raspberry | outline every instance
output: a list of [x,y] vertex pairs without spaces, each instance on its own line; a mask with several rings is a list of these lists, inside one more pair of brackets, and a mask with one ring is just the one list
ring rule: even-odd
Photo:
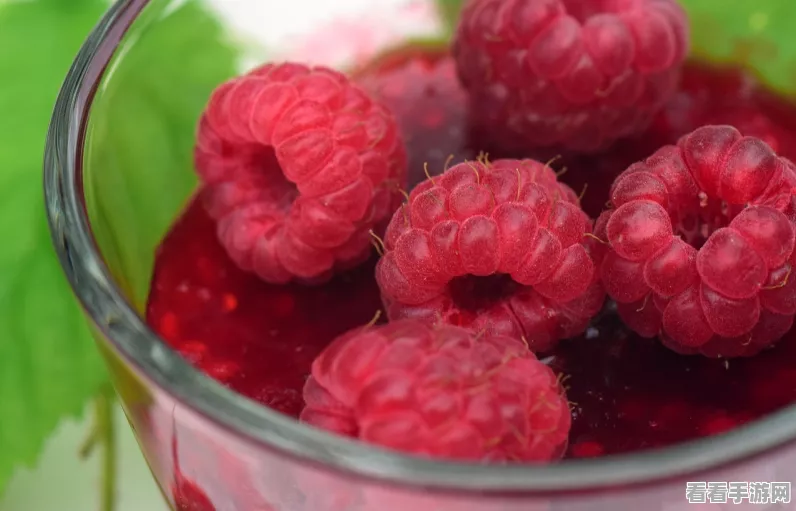
[[590,220],[578,207],[578,198],[569,187],[557,182],[555,173],[547,166],[532,160],[499,160],[462,163],[418,185],[410,194],[408,202],[395,213],[387,229],[383,255],[376,267],[376,276],[389,319],[413,317],[431,323],[439,321],[517,338],[524,337],[534,352],[547,351],[560,339],[573,336],[585,329],[587,322],[602,307],[603,295],[584,236],[590,229]]
[[704,125],[732,125],[744,135],[761,139],[780,155],[792,160],[796,157],[796,110],[791,103],[767,88],[746,71],[733,68],[713,68],[701,63],[689,63],[684,66],[679,89],[654,120],[652,131],[659,138],[671,139],[667,143],[674,143],[679,137]]
[[488,333],[480,337],[465,329],[448,325],[431,327],[415,320],[401,320],[379,327],[366,327],[353,330],[339,337],[313,362],[312,373],[304,389],[306,407],[300,416],[303,421],[325,429],[397,450],[425,456],[491,462],[520,461],[548,461],[560,458],[565,450],[571,421],[570,410],[562,388],[554,372],[542,363],[518,340]]
[[456,162],[475,158],[478,153],[469,146],[467,107],[467,96],[456,75],[455,64],[446,47],[412,44],[394,50],[370,63],[353,75],[358,84],[391,110],[397,119],[407,149],[409,164],[408,186],[410,190],[421,181],[425,179],[424,168],[439,169],[450,163],[449,158],[454,157]]
[[612,209],[602,215],[595,226],[595,235],[608,241],[610,248],[599,269],[608,294],[618,302],[619,313],[630,328],[649,338],[659,334],[664,344],[681,353],[698,353],[718,357],[751,356],[773,344],[789,330],[796,312],[796,279],[789,278],[794,260],[794,223],[796,219],[796,168],[757,138],[743,136],[734,128],[726,126],[704,126],[681,138],[677,145],[663,147],[644,161],[632,165],[614,181],[611,193]]
[[369,254],[369,231],[387,219],[397,205],[391,189],[404,184],[406,155],[395,120],[385,107],[374,101],[342,75],[327,68],[285,63],[266,65],[223,84],[215,91],[201,119],[195,153],[196,170],[208,187],[208,211],[218,222],[218,235],[230,256],[242,269],[252,271],[269,283],[284,283],[291,280],[315,280],[363,261]]
[[680,66],[687,54],[689,42],[688,23],[684,12],[674,0],[471,0],[463,9],[453,46],[461,80],[471,95],[473,114],[477,122],[487,127],[499,144],[510,149],[551,146],[587,152],[603,149],[614,140],[640,132],[675,91]]

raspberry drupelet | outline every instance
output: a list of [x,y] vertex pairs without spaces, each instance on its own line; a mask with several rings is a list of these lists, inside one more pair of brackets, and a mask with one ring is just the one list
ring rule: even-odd
[[300,420],[325,429],[403,452],[439,458],[488,462],[533,461],[540,462],[560,459],[566,449],[571,421],[570,408],[556,374],[535,357],[520,340],[486,333],[479,337],[469,330],[448,325],[429,326],[416,320],[400,320],[378,327],[367,326],[353,330],[337,338],[313,363],[312,373],[304,389],[305,407]]
[[796,309],[796,279],[791,277],[794,254],[794,223],[796,219],[796,167],[788,160],[777,156],[765,143],[756,138],[742,136],[735,128],[727,126],[704,126],[681,138],[677,145],[663,147],[645,161],[634,164],[615,180],[611,193],[611,209],[600,216],[595,227],[595,236],[607,241],[609,248],[599,269],[608,294],[618,303],[619,313],[629,327],[647,338],[659,335],[663,343],[677,352],[718,357],[751,356],[772,345],[790,329]]
[[499,160],[492,162],[483,160],[461,163],[419,184],[410,194],[407,201],[394,215],[387,229],[382,256],[376,267],[376,276],[389,319],[416,318],[430,323],[441,322],[526,340],[530,348],[536,353],[550,350],[558,340],[579,334],[602,306],[604,295],[590,252],[590,238],[584,237],[591,229],[591,222],[578,205],[578,198],[570,188],[559,182],[549,166],[533,160]]
[[270,283],[322,280],[338,269],[345,269],[363,261],[371,254],[369,231],[383,225],[398,204],[394,189],[404,184],[406,176],[406,154],[395,120],[391,113],[343,75],[330,69],[291,63],[265,65],[217,87],[200,121],[195,152],[195,168],[206,185],[208,211],[217,221],[218,237],[235,263]]
[[617,139],[639,133],[675,91],[680,67],[686,56],[689,44],[688,22],[684,12],[675,0],[470,0],[463,10],[452,47],[461,80],[471,96],[471,107],[475,122],[493,134],[489,143],[508,151],[547,146],[586,152],[601,150]]

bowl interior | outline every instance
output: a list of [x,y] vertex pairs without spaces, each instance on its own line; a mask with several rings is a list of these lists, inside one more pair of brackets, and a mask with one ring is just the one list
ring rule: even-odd
[[[409,38],[445,38],[449,27],[433,1],[380,0],[378,9],[373,9],[371,0],[328,2],[297,0],[285,3],[258,0],[242,1],[155,0],[148,2],[124,36],[103,76],[91,105],[82,156],[82,175],[85,205],[94,241],[106,266],[125,299],[140,316],[144,313],[157,246],[197,186],[192,160],[196,122],[212,90],[222,81],[265,60],[293,59],[346,68]],[[786,93],[796,88],[796,47],[786,35],[789,22],[796,20],[796,3],[781,1],[752,6],[746,3],[729,8],[720,0],[684,0],[684,4],[693,22],[694,57],[745,64],[772,86]],[[642,455],[598,463],[614,463],[612,477],[631,476],[641,464],[658,466],[645,474],[682,470],[684,462],[690,460],[694,469],[749,452],[760,451],[796,435],[796,410],[786,410],[771,419],[727,436],[669,450],[666,454]],[[570,465],[582,477],[602,480],[595,463],[566,462],[536,481],[539,485],[565,475]],[[208,381],[207,389],[219,399],[232,399],[227,391]],[[527,474],[517,472],[504,481],[525,484]],[[699,461],[694,453],[697,447],[711,455]],[[311,437],[321,443],[334,441],[325,434]],[[359,447],[345,452],[366,455],[370,450]],[[425,463],[428,474],[433,474],[439,464]],[[454,12],[456,2],[439,1]],[[151,333],[140,342],[158,342]],[[241,404],[241,398],[230,405],[234,409]]]

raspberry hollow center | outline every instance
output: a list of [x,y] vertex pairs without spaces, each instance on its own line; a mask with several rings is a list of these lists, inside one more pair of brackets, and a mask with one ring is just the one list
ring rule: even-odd
[[467,275],[455,278],[448,284],[449,293],[454,303],[461,311],[476,314],[481,311],[487,310],[511,297],[521,286],[517,283],[507,274],[496,274],[487,276],[481,276]]
[[683,240],[699,251],[711,235],[719,229],[729,226],[731,222],[746,206],[730,204],[724,201],[714,198],[709,198],[703,193],[700,199],[700,204],[691,211],[683,215],[681,220],[674,227],[675,235],[681,236]]
[[286,178],[273,148],[269,146],[257,146],[253,156],[253,168],[256,175],[265,181],[266,186],[262,188],[268,196],[267,200],[279,210],[287,213],[290,209],[293,203],[299,194],[297,186]]
[[623,2],[615,0],[594,0],[590,1],[576,0],[561,0],[568,14],[577,19],[580,23],[584,23],[590,18],[599,14],[618,12]]

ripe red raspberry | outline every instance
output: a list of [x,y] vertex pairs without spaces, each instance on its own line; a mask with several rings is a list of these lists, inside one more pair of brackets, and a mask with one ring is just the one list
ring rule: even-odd
[[583,331],[591,317],[601,308],[604,297],[584,235],[591,227],[589,219],[578,206],[578,198],[570,188],[558,182],[555,173],[547,166],[533,160],[500,160],[493,162],[464,162],[420,184],[411,192],[408,201],[394,215],[387,229],[383,255],[376,267],[376,277],[389,318],[421,318],[430,323],[439,321],[517,338],[524,337],[534,352],[548,351],[560,339],[573,336]]
[[681,138],[676,146],[665,146],[643,162],[635,163],[616,179],[611,192],[612,209],[602,215],[595,226],[595,235],[608,241],[610,248],[601,265],[601,275],[608,294],[618,302],[620,314],[629,327],[645,337],[659,335],[666,345],[679,352],[721,357],[750,356],[773,344],[790,329],[796,309],[796,279],[790,277],[794,256],[794,223],[796,219],[796,169],[791,162],[776,155],[762,140],[744,136],[730,126],[705,126]]
[[469,145],[467,107],[467,96],[458,79],[454,62],[446,46],[438,47],[433,45],[411,44],[394,50],[370,63],[353,75],[356,82],[391,110],[397,119],[407,151],[409,164],[408,190],[425,179],[424,168],[441,170],[451,161],[460,162],[466,159],[475,159],[477,152]]
[[402,320],[379,327],[366,327],[353,330],[339,337],[313,362],[312,373],[304,389],[305,407],[300,420],[328,430],[401,451],[433,457],[491,462],[514,461],[548,461],[560,458],[565,451],[571,422],[570,410],[562,387],[552,370],[540,362],[519,340],[488,334],[479,337],[467,329],[446,325],[431,327],[415,320]]
[[197,171],[209,189],[208,211],[218,222],[218,235],[230,256],[241,268],[252,271],[269,283],[283,283],[293,279],[317,279],[328,275],[335,269],[353,266],[369,256],[369,230],[386,220],[397,206],[393,190],[405,182],[406,155],[395,120],[389,112],[341,74],[326,68],[286,63],[266,65],[223,84],[215,91],[200,122],[195,155]]
[[656,117],[650,131],[654,138],[670,139],[666,143],[674,143],[683,135],[703,125],[731,125],[744,135],[759,138],[780,155],[792,160],[796,157],[796,108],[790,101],[768,88],[745,70],[738,68],[713,68],[701,62],[685,64],[677,92]]
[[688,24],[685,13],[674,0],[470,0],[463,9],[454,44],[454,53],[462,82],[471,94],[473,115],[477,121],[493,133],[496,142],[509,149],[554,146],[580,151],[599,150],[615,140],[641,131],[675,90],[680,66],[687,54],[689,43]]

